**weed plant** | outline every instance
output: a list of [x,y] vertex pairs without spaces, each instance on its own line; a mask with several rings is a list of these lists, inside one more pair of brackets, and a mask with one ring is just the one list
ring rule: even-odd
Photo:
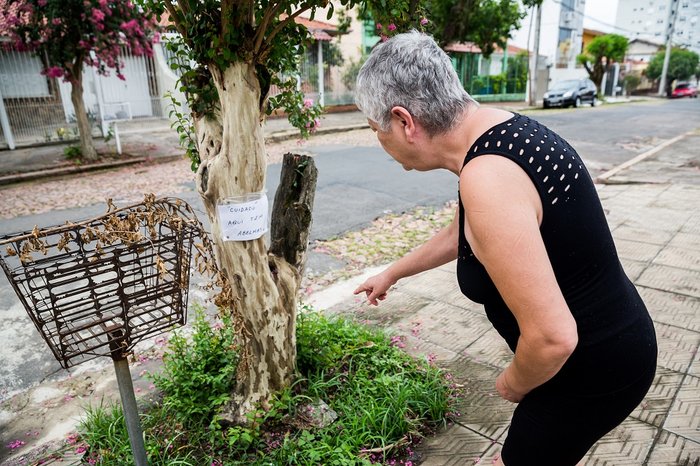
[[[216,412],[227,401],[234,384],[238,358],[231,323],[225,319],[212,327],[201,313],[196,316],[190,340],[179,334],[172,339],[164,360],[163,373],[153,378],[162,393],[162,401],[143,411],[141,418],[150,465],[230,466],[237,465],[328,465],[411,464],[412,446],[444,420],[448,407],[450,389],[443,373],[435,367],[411,357],[392,344],[392,340],[381,332],[347,320],[326,317],[306,308],[299,315],[297,330],[298,377],[293,386],[275,395],[267,410],[252,412],[248,426],[224,427],[218,421]],[[80,430],[80,440],[86,443],[85,463],[115,466],[132,465],[128,438],[120,406],[90,408]],[[300,414],[304,409],[321,409],[320,399],[339,416],[333,423],[317,428],[303,423]]]

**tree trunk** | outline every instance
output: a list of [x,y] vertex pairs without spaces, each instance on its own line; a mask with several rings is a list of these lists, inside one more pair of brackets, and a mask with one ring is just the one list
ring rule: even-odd
[[222,241],[216,206],[226,198],[263,191],[265,185],[266,161],[262,126],[261,89],[253,67],[243,63],[236,63],[222,72],[212,69],[213,81],[219,95],[219,112],[216,118],[201,117],[195,121],[201,163],[197,173],[197,186],[211,222],[218,263],[231,288],[228,305],[242,327],[243,349],[236,387],[230,402],[221,413],[225,422],[244,425],[248,421],[245,415],[258,403],[265,403],[271,393],[281,389],[290,383],[294,372],[296,357],[295,326],[296,320],[296,296],[300,280],[299,266],[286,261],[281,253],[268,254],[264,238],[247,241]]
[[71,81],[71,99],[74,109],[79,132],[81,148],[82,158],[88,161],[95,161],[99,158],[94,145],[92,135],[92,130],[90,122],[87,115],[83,98],[82,73],[81,69],[75,77]]

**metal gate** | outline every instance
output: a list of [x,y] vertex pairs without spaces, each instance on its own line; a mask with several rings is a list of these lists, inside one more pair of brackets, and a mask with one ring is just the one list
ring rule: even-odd
[[[44,67],[41,59],[32,53],[12,50],[0,50],[0,117],[3,121],[0,133],[0,148],[4,148],[42,143],[78,139],[78,133],[73,105],[71,101],[71,85],[60,79],[52,78],[39,74]],[[123,49],[120,59],[124,66],[122,72],[127,80],[121,81],[112,70],[109,76],[99,76],[92,67],[86,67],[83,72],[83,99],[96,136],[105,131],[103,125],[112,120],[145,117],[164,117],[164,110],[154,57],[134,56]]]

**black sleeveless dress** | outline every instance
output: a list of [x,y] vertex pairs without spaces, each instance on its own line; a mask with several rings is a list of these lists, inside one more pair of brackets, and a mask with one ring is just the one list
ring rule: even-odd
[[[515,114],[511,119],[493,127],[475,141],[465,159],[464,166],[476,157],[486,154],[503,156],[518,164],[528,175],[539,193],[543,209],[543,217],[540,231],[559,286],[577,324],[579,341],[574,353],[554,377],[528,394],[516,408],[502,453],[506,466],[550,464],[560,466],[576,464],[596,441],[624,420],[642,400],[653,380],[656,367],[657,346],[652,321],[637,291],[622,269],[604,213],[593,182],[575,150],[557,134],[526,116]],[[512,350],[516,349],[520,332],[517,323],[482,264],[474,256],[464,234],[464,208],[460,198],[459,207],[460,230],[457,275],[461,290],[471,300],[483,304],[488,318]]]

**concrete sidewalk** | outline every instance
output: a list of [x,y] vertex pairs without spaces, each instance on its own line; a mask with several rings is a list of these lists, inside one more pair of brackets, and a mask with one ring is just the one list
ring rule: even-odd
[[[644,401],[624,423],[596,444],[587,457],[586,465],[700,465],[700,261],[700,152],[700,131],[696,131],[649,157],[607,179],[607,184],[597,186],[625,269],[640,291],[654,319],[659,345],[659,359],[656,379]],[[365,277],[331,287],[314,296],[311,302],[331,312],[356,317],[405,337],[407,349],[415,355],[433,358],[455,376],[457,382],[464,386],[464,396],[457,401],[455,423],[425,441],[420,450],[425,459],[424,466],[489,464],[500,452],[515,405],[500,399],[494,388],[495,379],[511,360],[510,351],[488,321],[481,306],[468,301],[460,292],[456,281],[455,264],[450,264],[401,281],[379,307],[370,307],[360,300],[351,298],[351,292]]]

